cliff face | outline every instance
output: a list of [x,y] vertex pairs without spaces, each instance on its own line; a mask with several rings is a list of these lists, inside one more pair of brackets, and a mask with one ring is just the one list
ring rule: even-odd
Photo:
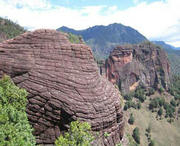
[[[113,87],[113,85],[104,78],[100,76],[90,48],[83,44],[74,44],[70,43],[65,34],[52,30],[39,30],[32,32],[28,32],[13,39],[5,41],[0,44],[0,78],[4,73],[11,76],[16,85],[25,89],[29,92],[28,99],[27,112],[29,120],[35,130],[34,135],[36,136],[38,144],[52,144],[59,135],[68,129],[70,122],[78,119],[81,121],[86,121],[90,123],[94,132],[99,132],[98,145],[114,146],[115,144],[119,142],[123,135],[123,130],[124,124],[119,92]],[[104,132],[110,133],[110,137],[104,137]]]
[[112,51],[108,59],[107,59],[105,64],[106,76],[113,84],[117,84],[121,90],[125,93],[127,93],[132,90],[136,89],[136,87],[140,84],[141,84],[146,87],[149,87],[160,88],[161,86],[166,89],[168,88],[168,84],[170,83],[169,79],[170,69],[168,60],[166,55],[164,51],[157,46],[154,45],[150,43],[143,43],[139,45],[119,46]]

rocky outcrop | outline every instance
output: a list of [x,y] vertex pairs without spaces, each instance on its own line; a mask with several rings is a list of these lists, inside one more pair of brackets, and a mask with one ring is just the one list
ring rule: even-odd
[[[74,44],[70,43],[65,34],[52,30],[38,30],[33,32],[28,32],[13,39],[5,41],[0,44],[0,75],[1,77],[4,73],[10,75],[16,85],[26,89],[29,93],[28,97],[27,112],[29,120],[35,130],[34,133],[37,139],[37,144],[49,144],[54,143],[55,139],[62,133],[68,129],[70,122],[78,119],[81,121],[86,121],[90,123],[94,132],[99,132],[99,138],[93,144],[101,145],[112,146],[119,142],[123,135],[123,126],[124,128],[123,116],[119,92],[113,87],[112,83],[108,82],[105,78],[101,77],[98,71],[97,65],[94,60],[91,49],[83,44]],[[110,136],[104,138],[104,132],[108,132]]]
[[149,87],[160,88],[161,86],[166,89],[168,88],[169,80],[170,69],[169,64],[167,57],[165,53],[160,47],[156,46],[155,45],[148,42],[137,45],[119,46],[114,49],[111,53],[105,64],[106,76],[113,84],[117,84],[122,91],[122,92],[127,93],[132,90],[136,89],[136,87],[140,84],[148,88]]

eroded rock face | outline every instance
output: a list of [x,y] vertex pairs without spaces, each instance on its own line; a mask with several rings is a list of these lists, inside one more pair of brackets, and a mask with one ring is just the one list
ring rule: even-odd
[[[27,110],[29,121],[33,125],[38,144],[49,144],[54,143],[55,139],[62,133],[67,130],[71,121],[79,119],[81,121],[88,121],[92,126],[92,130],[99,133],[100,137],[94,144],[99,140],[99,145],[103,145],[112,146],[119,142],[123,135],[123,126],[124,128],[123,116],[119,93],[113,86],[113,85],[104,78],[100,76],[90,48],[83,44],[74,44],[70,43],[65,35],[59,32],[52,30],[39,30],[32,32],[28,32],[13,39],[4,42],[0,44],[0,75],[1,77],[4,73],[10,75],[15,83],[20,87],[24,88],[29,92]],[[111,135],[105,139],[103,132],[107,132]]]
[[169,68],[169,63],[166,55],[164,51],[160,48],[150,43],[143,43],[139,45],[119,46],[112,51],[108,59],[107,59],[105,64],[106,76],[113,84],[117,84],[121,90],[125,93],[127,93],[132,90],[136,89],[136,88],[139,84],[143,84],[143,86],[148,87],[153,87],[158,88],[161,86],[165,88],[166,89],[168,88],[169,80],[170,69]]

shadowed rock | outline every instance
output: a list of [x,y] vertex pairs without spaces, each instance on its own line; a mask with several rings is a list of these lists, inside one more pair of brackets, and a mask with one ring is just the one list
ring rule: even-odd
[[170,74],[169,63],[166,55],[164,51],[160,48],[150,43],[143,43],[139,45],[119,46],[112,51],[108,59],[107,59],[105,64],[106,76],[113,84],[117,84],[122,91],[122,92],[127,93],[132,90],[136,89],[136,87],[140,84],[141,84],[146,87],[150,87],[159,88],[162,86],[163,88],[167,89],[170,82],[169,78]]
[[[35,129],[34,134],[36,136],[38,144],[49,144],[54,143],[55,139],[62,133],[67,130],[71,121],[79,119],[81,121],[86,121],[90,123],[94,132],[98,131],[100,136],[94,144],[99,141],[98,145],[105,145],[112,146],[119,142],[123,135],[123,117],[119,93],[113,86],[113,85],[104,78],[102,78],[98,72],[97,64],[95,62],[90,48],[83,44],[74,44],[70,43],[65,34],[52,30],[39,30],[32,32],[28,32],[13,39],[5,41],[0,44],[0,77],[5,73],[11,76],[16,85],[25,89],[29,92],[27,110],[29,120]],[[104,136],[104,132],[108,132],[110,136],[106,138]]]

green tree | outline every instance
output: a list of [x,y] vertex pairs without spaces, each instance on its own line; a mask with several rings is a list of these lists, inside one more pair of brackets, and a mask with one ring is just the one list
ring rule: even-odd
[[135,97],[137,98],[142,102],[144,102],[146,100],[145,91],[142,87],[138,87],[135,92]]
[[161,94],[165,91],[164,90],[161,86],[159,89],[160,94]]
[[90,146],[90,144],[94,139],[94,138],[91,133],[91,126],[86,122],[72,121],[74,122],[71,122],[69,131],[64,134],[64,137],[63,135],[59,135],[61,136],[56,140],[55,144],[57,145],[55,146]]
[[149,88],[148,92],[148,96],[153,95],[155,92],[154,88]]
[[158,115],[161,116],[163,113],[163,109],[161,107],[158,111]]
[[149,144],[149,146],[155,146],[155,144],[154,140],[151,140]]
[[170,102],[172,106],[176,107],[176,102],[173,98]]
[[132,135],[135,141],[139,144],[140,144],[140,135],[139,128],[137,126],[133,131],[133,135]]
[[35,144],[35,139],[33,135],[32,134],[32,129],[28,121],[27,116],[25,111],[26,109],[27,97],[26,99],[27,93],[24,89],[21,89],[14,85],[14,84],[8,76],[4,76],[0,82],[0,145],[5,146],[34,146]]
[[134,125],[134,120],[135,122],[132,112],[128,121],[128,123],[132,125],[133,123]]
[[137,108],[140,109],[141,109],[141,103],[139,101],[137,104]]

